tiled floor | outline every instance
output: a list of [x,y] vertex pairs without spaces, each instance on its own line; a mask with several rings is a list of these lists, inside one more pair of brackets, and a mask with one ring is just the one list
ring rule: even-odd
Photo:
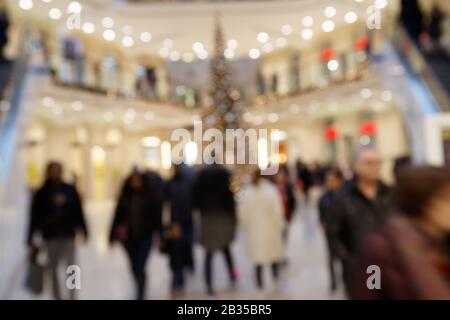
[[[272,289],[269,272],[266,272],[268,292],[264,297],[272,299],[341,299],[345,297],[341,291],[331,295],[328,290],[329,282],[326,264],[326,251],[324,238],[319,226],[317,213],[313,206],[302,205],[294,219],[290,228],[286,251],[286,256],[289,262],[283,269],[281,281],[276,289]],[[77,296],[81,299],[131,299],[133,295],[133,290],[127,263],[122,248],[117,246],[109,248],[106,241],[112,212],[112,203],[87,205],[86,212],[91,232],[91,237],[87,245],[79,245],[78,258],[82,273],[81,282],[82,287]],[[214,260],[215,270],[214,280],[219,299],[254,299],[260,297],[255,290],[253,268],[247,257],[243,235],[239,232],[232,249],[240,276],[237,288],[233,291],[228,289],[227,278],[223,259],[219,253]],[[149,286],[148,299],[168,299],[170,295],[170,273],[167,258],[153,249],[148,262]],[[195,249],[196,265],[196,271],[188,277],[188,282],[185,299],[207,299],[203,279],[203,249],[197,245]],[[23,265],[17,269],[18,277],[8,298],[29,299],[50,299],[50,294],[46,293],[39,297],[32,296],[23,289],[23,279],[26,267]]]

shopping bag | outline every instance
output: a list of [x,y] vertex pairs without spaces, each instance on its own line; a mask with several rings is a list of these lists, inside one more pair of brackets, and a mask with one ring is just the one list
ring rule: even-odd
[[25,284],[25,287],[33,293],[38,294],[42,293],[43,289],[44,279],[44,268],[45,267],[40,264],[39,263],[35,257],[30,257],[28,260],[28,267]]

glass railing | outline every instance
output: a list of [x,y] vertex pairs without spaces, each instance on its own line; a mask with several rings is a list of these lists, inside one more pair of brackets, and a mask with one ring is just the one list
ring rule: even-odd
[[[2,89],[2,100],[0,101],[1,109],[0,136],[0,184],[3,183],[8,175],[10,164],[15,148],[20,113],[20,109],[24,84],[28,68],[30,56],[30,50],[29,43],[24,40],[20,50],[20,54],[15,61],[3,63],[2,69],[8,73],[1,73],[4,78]],[[22,38],[26,39],[27,37]]]
[[439,109],[439,111],[446,112],[450,111],[450,100],[449,95],[434,73],[431,67],[427,61],[427,59],[419,49],[417,44],[413,42],[404,29],[399,25],[393,35],[393,39],[396,49],[399,54],[401,59],[404,64],[409,75],[415,76],[426,87]]

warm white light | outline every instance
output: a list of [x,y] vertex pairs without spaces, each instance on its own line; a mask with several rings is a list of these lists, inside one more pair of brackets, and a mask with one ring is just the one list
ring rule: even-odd
[[202,43],[200,42],[195,42],[192,47],[193,51],[197,53],[198,53],[204,50],[204,47]]
[[350,24],[355,23],[357,21],[358,17],[356,13],[352,11],[351,11],[347,13],[346,14],[344,18],[345,22],[349,23]]
[[205,50],[202,51],[197,54],[197,55],[199,59],[204,60],[208,58],[208,52]]
[[332,32],[335,28],[335,24],[334,22],[330,20],[326,20],[322,25],[322,27],[323,31],[328,32]]
[[265,43],[263,47],[264,52],[269,53],[273,51],[273,45],[270,43]]
[[67,11],[69,13],[73,13],[78,14],[82,11],[82,7],[80,3],[76,1],[72,1],[68,6]]
[[231,40],[228,40],[227,45],[230,49],[234,50],[238,47],[238,43],[237,40],[233,39],[229,39]]
[[150,137],[145,137],[141,140],[141,144],[145,147],[150,148],[155,147],[159,147],[161,143],[161,141],[159,137],[153,136],[148,136]]
[[336,14],[336,8],[331,6],[330,6],[325,9],[324,13],[326,17],[331,18],[335,16]]
[[281,31],[284,35],[290,35],[292,33],[293,29],[291,25],[287,24],[285,25],[283,25]]
[[302,23],[304,27],[311,27],[313,25],[314,21],[313,17],[309,16],[305,16],[302,20]]
[[280,48],[285,47],[287,43],[287,40],[285,38],[281,37],[277,39],[276,42],[276,46]]
[[141,41],[145,43],[147,43],[151,41],[152,39],[152,35],[148,32],[142,32],[140,36]]
[[161,145],[161,162],[162,168],[166,170],[170,169],[172,164],[171,153],[171,146],[170,142],[166,141],[164,141]]
[[378,9],[384,9],[387,5],[387,3],[388,5],[387,0],[376,0],[375,3],[375,7]]
[[102,24],[104,28],[108,28],[108,29],[113,27],[114,26],[114,22],[112,18],[108,17],[106,17],[102,19]]
[[79,101],[76,101],[72,102],[71,106],[74,111],[81,111],[83,108],[83,103]]
[[190,165],[194,164],[197,159],[198,151],[198,147],[196,143],[192,141],[190,141],[186,143],[184,150],[184,156],[186,164]]
[[269,39],[269,35],[265,32],[260,32],[257,36],[257,38],[258,42],[263,43],[267,42]]
[[314,34],[312,30],[310,29],[304,29],[302,32],[302,38],[306,40],[309,40],[313,38]]
[[34,5],[32,0],[20,0],[19,5],[20,8],[24,10],[29,10],[33,8],[33,4]]
[[230,48],[227,48],[226,50],[225,48],[224,55],[227,59],[233,59],[235,55],[235,53],[233,49]]
[[83,28],[82,26],[84,32],[88,34],[91,34],[95,32],[95,25],[89,22],[87,22],[83,24]]
[[274,123],[278,121],[279,119],[279,118],[278,114],[274,113],[270,113],[268,116],[268,118],[269,122]]
[[267,140],[264,138],[260,138],[258,141],[258,165],[261,170],[263,170],[267,168],[269,164],[268,148],[267,144]]
[[122,41],[123,46],[129,48],[133,46],[134,45],[134,41],[132,37],[128,36],[127,36],[123,38]]
[[260,56],[260,51],[258,49],[254,48],[249,51],[249,57],[252,59],[258,59]]
[[116,37],[116,35],[114,31],[109,29],[103,32],[103,36],[105,40],[109,41],[113,41]]
[[57,8],[53,8],[51,9],[50,9],[49,13],[49,17],[54,20],[59,20],[62,16],[62,12]]
[[361,90],[361,94],[360,92],[361,97],[365,99],[369,99],[372,95],[372,91],[368,88],[363,88],[365,89]]
[[339,67],[339,63],[335,60],[330,60],[327,65],[328,69],[331,71],[336,71]]
[[174,51],[170,52],[170,53],[169,57],[171,61],[179,61],[181,58],[181,54],[177,51]]

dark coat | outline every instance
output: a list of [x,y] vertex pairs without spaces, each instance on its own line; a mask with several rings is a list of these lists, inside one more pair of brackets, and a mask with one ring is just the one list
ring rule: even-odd
[[157,200],[146,193],[130,193],[121,196],[116,207],[115,214],[112,225],[110,235],[110,242],[117,240],[121,241],[132,240],[141,240],[151,238],[153,233],[161,229],[161,216]]
[[171,215],[171,222],[182,224],[192,222],[192,214],[194,207],[194,173],[190,168],[183,166],[179,174],[175,175],[167,184],[165,188],[165,200],[170,203]]
[[3,50],[6,45],[8,42],[8,34],[9,22],[8,18],[5,13],[0,12],[0,58],[3,57]]
[[77,231],[82,231],[87,237],[87,230],[80,198],[75,188],[71,185],[65,183],[53,184],[49,182],[36,192],[33,198],[31,208],[31,221],[28,234],[28,240],[30,243],[35,232],[41,232],[44,239],[74,238]]
[[236,207],[234,195],[230,188],[231,173],[222,165],[214,164],[203,168],[199,171],[196,181],[194,194],[196,207],[200,210],[201,218],[201,222],[200,243],[209,251],[221,249],[231,244],[234,238],[237,220],[236,213]]
[[335,248],[334,249],[338,256],[344,263],[352,263],[357,256],[359,250],[366,236],[385,220],[392,208],[392,202],[390,188],[380,182],[378,193],[375,198],[371,200],[366,198],[359,190],[355,181],[351,181],[337,194],[335,201],[331,204],[329,230],[332,237]]
[[319,205],[318,203],[319,211],[320,221],[322,225],[328,225],[330,222],[330,216],[331,206],[334,201],[336,197],[336,192],[330,191],[328,190],[323,194],[319,200]]

